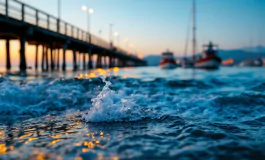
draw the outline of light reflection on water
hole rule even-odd
[[[81,159],[85,158],[94,159],[110,159],[117,160],[119,159],[117,155],[105,155],[97,151],[106,149],[107,141],[110,141],[111,137],[108,133],[101,131],[90,130],[87,125],[71,115],[66,115],[59,118],[48,116],[38,119],[31,120],[27,120],[17,125],[21,126],[6,126],[5,130],[1,130],[0,134],[1,138],[0,151],[0,155],[4,156],[8,151],[10,155],[13,155],[18,158],[25,159],[29,158],[34,159],[50,159],[54,158],[59,159]],[[60,148],[63,148],[61,152]],[[64,155],[63,157],[60,155]]]
[[[183,80],[197,79],[198,80],[213,78],[230,78],[231,76],[236,77],[239,79],[252,78],[265,78],[265,74],[260,74],[263,72],[263,68],[249,68],[227,67],[220,68],[222,69],[209,71],[205,70],[198,70],[177,68],[173,70],[162,70],[157,67],[149,67],[127,68],[120,68],[116,67],[111,69],[100,69],[102,68],[86,71],[73,71],[69,70],[65,72],[59,71],[49,72],[45,72],[30,70],[26,73],[22,73],[15,71],[5,71],[4,69],[0,69],[0,77],[2,76],[7,77],[12,80],[25,81],[38,81],[49,78],[62,78],[67,79],[75,77],[78,78],[93,78],[101,76],[119,76],[123,78],[138,78],[147,80],[151,79],[152,80],[156,78],[178,79]]]

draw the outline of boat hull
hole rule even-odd
[[[174,63],[163,63],[158,66],[162,69],[172,69],[177,68],[177,65]]]
[[[211,69],[218,69],[221,63],[221,60],[220,59],[216,57],[211,57],[213,58],[207,58],[200,60],[195,63],[195,68]]]

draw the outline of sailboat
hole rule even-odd
[[[185,55],[182,65],[184,68],[188,68],[192,67],[196,68],[213,69],[218,69],[221,64],[222,61],[220,57],[217,56],[217,52],[218,46],[212,44],[214,43],[210,42],[209,45],[203,45],[204,48],[207,47],[201,54],[195,56],[196,52],[196,7],[195,0],[193,0],[192,19],[193,26],[192,29],[192,51],[193,55],[191,60],[188,60]]]

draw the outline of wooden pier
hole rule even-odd
[[[0,0],[0,39],[6,41],[6,69],[11,69],[10,48],[10,40],[19,40],[20,44],[20,49],[19,53],[20,57],[19,67],[22,71],[27,69],[26,52],[25,54],[26,47],[26,43],[36,46],[35,61],[35,70],[41,65],[43,71],[50,71],[62,69],[64,72],[66,69],[66,62],[67,50],[71,50],[73,55],[73,70],[81,69],[81,66],[77,66],[77,56],[82,59],[82,69],[85,70],[93,68],[92,61],[92,56],[97,54],[96,68],[100,68],[108,66],[110,68],[117,66],[117,67],[140,66],[146,65],[146,62],[136,56],[129,53],[91,34],[86,32],[83,30],[64,21],[49,14],[39,10],[29,5],[16,0]],[[39,47],[42,47],[42,53],[39,53]],[[41,63],[38,62],[38,57],[41,56]],[[60,57],[60,52],[62,52],[62,57]],[[86,55],[88,55],[89,59],[86,59]],[[63,62],[60,62],[61,58]]]

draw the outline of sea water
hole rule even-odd
[[[265,159],[265,73],[263,68],[223,68],[214,71],[186,69],[164,70],[154,67],[132,68],[106,70],[100,69],[89,72],[37,73],[32,71],[27,73],[3,72],[0,77],[0,159],[111,159],[115,160],[120,159]]]

